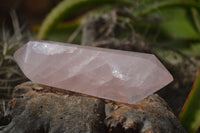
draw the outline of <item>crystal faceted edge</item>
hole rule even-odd
[[[17,63],[25,75],[31,80],[36,83],[46,85],[92,96],[115,101],[125,103],[132,104],[137,101],[142,99],[151,94],[170,83],[173,79],[172,75],[168,71],[160,62],[154,55],[142,53],[108,49],[77,45],[54,42],[46,41],[30,41],[25,45],[20,48],[15,52],[14,57]]]

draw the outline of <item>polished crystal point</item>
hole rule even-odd
[[[114,101],[131,104],[153,93],[166,85],[171,82],[173,78],[167,70],[154,55],[141,53],[106,49],[93,47],[74,45],[55,42],[39,41],[30,41],[25,45],[15,52],[14,57],[19,66],[26,76],[31,80],[36,83],[72,91]]]

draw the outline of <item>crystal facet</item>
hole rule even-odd
[[[72,91],[114,101],[132,104],[137,101],[142,99],[158,90],[166,85],[172,81],[173,77],[159,61],[154,55],[141,53],[107,49],[93,47],[74,45],[55,42],[39,41],[30,41],[25,45],[15,52],[14,57],[21,69],[28,78],[34,82],[37,83],[54,87]]]

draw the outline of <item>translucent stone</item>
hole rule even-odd
[[[71,91],[106,99],[124,103],[132,104],[137,101],[142,99],[151,94],[155,92],[169,83],[174,79],[167,70],[154,55],[135,52],[131,52],[116,50],[107,49],[92,47],[67,44],[55,42],[39,41],[31,41],[19,49],[15,52],[14,57],[19,66],[26,76],[31,80],[36,83],[46,85]]]

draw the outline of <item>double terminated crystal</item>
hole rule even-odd
[[[66,44],[54,42],[38,41],[30,41],[25,45],[15,52],[14,57],[21,69],[28,78],[34,82],[37,83],[63,89],[72,91],[97,97],[116,101],[131,104],[149,95],[163,87],[172,81],[173,79],[169,72],[165,68],[154,55],[148,54],[115,50],[106,49],[93,47],[82,46]]]

